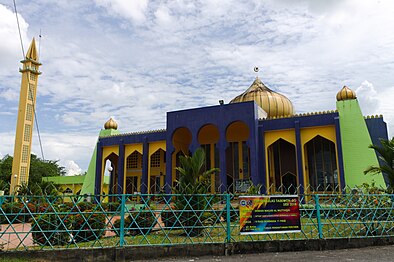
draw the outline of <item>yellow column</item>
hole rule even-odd
[[[25,59],[21,61],[23,68],[19,70],[22,74],[17,122],[14,149],[14,155],[12,167],[12,174],[11,179],[10,194],[14,194],[17,187],[23,183],[28,183],[29,178],[30,160],[32,135],[34,120],[34,113],[36,105],[36,93],[38,80],[38,76],[42,73],[39,70],[40,63],[38,61],[38,55],[35,44],[35,39],[33,38],[27,53]]]

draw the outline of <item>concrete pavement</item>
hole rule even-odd
[[[338,262],[345,261],[370,262],[374,261],[385,262],[390,262],[394,261],[394,245],[387,246],[377,246],[361,248],[343,249],[337,250],[315,251],[285,252],[271,252],[255,254],[249,254],[226,256],[212,256],[198,257],[176,258],[167,258],[152,260],[137,260],[140,261],[154,261],[159,262],[159,261],[182,262],[254,262],[285,262],[283,261],[300,262],[310,261],[317,262]]]

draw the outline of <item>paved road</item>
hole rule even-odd
[[[257,262],[281,262],[285,261],[298,262],[310,261],[317,262],[335,262],[346,261],[369,262],[373,261],[386,262],[390,262],[394,261],[394,245],[392,246],[370,247],[365,248],[321,251],[284,252],[278,253],[270,253],[252,254],[215,257],[201,257],[179,258],[165,258],[154,260],[148,260],[151,261],[159,261],[182,262]]]

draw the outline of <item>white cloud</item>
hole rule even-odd
[[[74,168],[81,166],[86,170],[88,165],[98,138],[98,131],[96,135],[76,133],[46,133],[41,133],[41,138],[45,159],[58,160],[61,165],[67,167],[69,166],[73,168],[72,170],[77,170]],[[2,132],[0,135],[0,142],[2,153],[13,155],[15,135],[15,132]],[[41,151],[36,131],[33,130],[32,152],[41,158]]]
[[[0,4],[0,40],[1,38],[0,45],[0,74],[6,74],[12,72],[15,68],[10,70],[13,65],[17,68],[20,59],[23,57],[22,54],[19,36],[15,13],[4,5]],[[28,24],[25,20],[22,15],[19,14],[18,16],[21,32],[22,38],[24,41],[28,41],[27,34]],[[25,52],[27,51],[25,48]]]
[[[157,20],[157,24],[162,25],[172,25],[172,19],[169,8],[165,6],[161,5],[154,13],[154,14]]]
[[[12,101],[18,101],[19,97],[19,93],[15,90],[11,89],[7,89],[2,92],[0,90],[0,94],[5,100]]]
[[[127,0],[95,0],[96,4],[107,9],[107,11],[115,16],[119,15],[124,18],[129,19],[138,24],[144,22],[146,18],[145,15],[148,5],[148,0],[129,1]]]
[[[68,176],[81,175],[82,171],[82,170],[73,160],[70,160],[66,161],[65,169],[67,170],[66,176]]]
[[[378,110],[380,106],[380,101],[377,92],[374,87],[374,85],[366,80],[355,90],[360,106],[362,109],[364,115],[373,115],[378,114]]]

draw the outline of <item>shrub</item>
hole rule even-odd
[[[106,224],[105,215],[101,213],[94,213],[93,214],[91,210],[87,210],[84,212],[72,215],[68,218],[71,222],[72,225],[73,239],[76,242],[85,242],[95,240],[101,238],[103,235]]]
[[[54,207],[48,203],[42,203],[37,206],[37,212],[40,213],[53,213],[54,211]]]
[[[239,219],[239,206],[235,206],[237,207],[230,207],[230,222],[237,222]],[[222,213],[222,217],[225,222],[227,219],[227,210],[225,206]]]
[[[143,209],[138,212],[134,211],[128,216],[125,218],[124,225],[125,234],[138,235],[142,234],[145,235],[149,234],[154,227],[156,225],[157,221],[155,214],[150,210],[143,210]],[[117,235],[119,235],[120,225],[121,219],[114,221],[114,229]]]
[[[172,210],[164,210],[161,214],[161,219],[165,227],[172,228],[177,228],[181,227],[181,225],[177,217],[177,214]]]
[[[90,203],[80,202],[84,204],[78,204],[78,208],[82,211],[78,211],[77,207],[67,203],[56,206],[56,212],[50,207],[40,206],[39,209],[46,210],[44,214],[35,215],[36,222],[32,226],[33,238],[35,243],[42,245],[64,245],[70,242],[71,240],[77,242],[83,242],[95,240],[103,236],[105,231],[106,223],[105,214],[98,212],[94,212],[91,210],[85,208],[90,207],[95,209],[95,205]]]
[[[8,203],[4,203],[1,207],[4,213],[3,215],[1,212],[0,220],[2,224],[14,223],[18,223],[25,222],[30,219],[30,215],[27,216],[26,213],[28,213],[23,203],[19,202],[6,202]]]
[[[67,230],[71,229],[71,222],[66,219],[64,215],[59,215],[52,213],[48,214],[44,214],[35,216],[36,222],[32,226],[32,235],[34,242],[40,245],[64,245],[68,243],[70,239],[70,236]]]
[[[104,210],[107,211],[113,212],[120,211],[119,209],[118,211],[120,204],[119,202],[110,202],[108,203],[103,203],[102,205]]]
[[[88,202],[78,202],[77,205],[78,209],[77,210],[79,209],[82,212],[89,210],[95,209],[94,208],[95,204]]]

